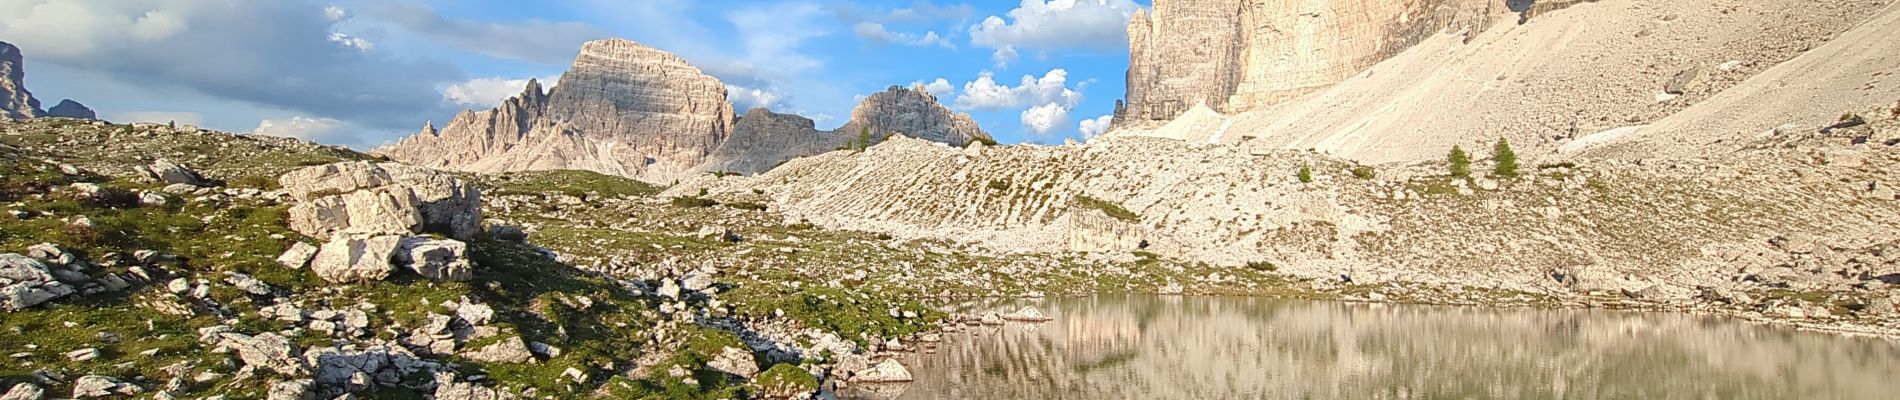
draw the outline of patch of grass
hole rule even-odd
[[[1248,262],[1247,267],[1252,270],[1263,272],[1274,272],[1278,270],[1278,266],[1272,262],[1266,261],[1257,261],[1253,262]]]
[[[496,176],[489,180],[489,190],[498,195],[541,195],[551,193],[557,193],[584,198],[589,196],[610,197],[638,197],[651,196],[659,193],[661,188],[636,180],[589,171],[573,170],[518,172]]]
[[[751,211],[766,211],[769,207],[763,204],[752,202],[734,202],[732,203],[724,203],[725,206],[735,209]]]
[[[1376,171],[1373,167],[1367,166],[1357,166],[1350,170],[1351,174],[1356,178],[1362,180],[1370,180],[1376,178]]]
[[[772,393],[810,393],[818,391],[819,383],[815,377],[804,369],[792,364],[776,364],[759,374],[755,379],[754,384],[759,387],[761,392]]]
[[[1139,215],[1122,207],[1121,205],[1084,195],[1077,195],[1074,199],[1079,206],[1100,210],[1109,216],[1118,219],[1130,222],[1140,222]]]

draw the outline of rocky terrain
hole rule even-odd
[[[437,171],[383,161],[378,157],[292,139],[231,134],[181,126],[40,119],[0,126],[0,322],[11,334],[0,340],[0,391],[10,399],[123,397],[332,398],[345,394],[373,398],[807,398],[822,391],[906,380],[908,373],[888,356],[927,347],[942,324],[1002,324],[1000,314],[948,314],[918,300],[979,295],[1032,296],[1147,290],[1158,282],[1170,291],[1205,293],[1267,293],[1336,298],[1275,274],[1182,264],[1160,259],[990,252],[943,241],[901,239],[881,234],[822,229],[759,204],[692,196],[662,197],[659,189],[634,180],[578,170],[478,175]]]
[[[531,81],[522,93],[493,110],[464,112],[439,130],[431,124],[417,134],[374,151],[400,161],[428,167],[484,173],[549,170],[585,170],[663,184],[706,172],[758,173],[791,158],[833,150],[867,132],[877,138],[893,134],[903,134],[957,145],[990,138],[968,116],[953,113],[923,91],[896,87],[864,99],[847,125],[833,132],[818,132],[809,119],[762,110],[746,114],[752,121],[736,120],[724,84],[675,56],[625,39],[588,42],[558,86],[546,92],[538,81]]]
[[[697,170],[704,172],[755,174],[769,170],[794,158],[813,155],[847,147],[861,147],[880,142],[887,136],[900,135],[960,146],[972,143],[994,141],[966,114],[955,113],[943,106],[936,97],[920,88],[893,87],[888,90],[868,96],[854,109],[852,119],[834,131],[819,131],[812,120],[800,116],[774,113],[763,109],[755,109],[740,118],[733,133]]]
[[[881,232],[901,238],[953,241],[1008,252],[1063,252],[1142,253],[1219,266],[1266,269],[1323,284],[1407,286],[1424,284],[1531,293],[1580,304],[1616,302],[1683,307],[1708,299],[1738,312],[1790,316],[1805,322],[1861,321],[1849,330],[1888,332],[1896,273],[1894,226],[1900,226],[1900,203],[1892,186],[1900,177],[1900,146],[1866,139],[1895,137],[1900,121],[1891,107],[1859,113],[1883,116],[1872,124],[1822,133],[1792,132],[1751,142],[1749,149],[1696,162],[1585,160],[1523,166],[1519,176],[1491,175],[1483,160],[1472,178],[1451,177],[1444,162],[1371,167],[1316,153],[1289,151],[1267,152],[1157,138],[1109,138],[1082,145],[954,148],[917,140],[894,140],[859,153],[833,153],[798,160],[756,177],[701,177],[668,189],[667,196],[700,192],[769,204],[785,213],[827,228]],[[1785,303],[1773,294],[1807,296],[1808,302]],[[1298,178],[1301,168],[1311,169],[1312,183]],[[1876,310],[1865,316],[1849,310]]]

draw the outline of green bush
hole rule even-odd
[[[1256,271],[1267,272],[1272,272],[1277,271],[1277,265],[1268,261],[1258,261],[1254,262],[1247,263],[1248,268]]]
[[[1518,176],[1518,170],[1519,166],[1517,157],[1506,139],[1500,138],[1496,144],[1494,150],[1494,159],[1496,163],[1495,169],[1493,175],[1506,178],[1514,178]]]
[[[719,205],[719,202],[701,197],[676,197],[671,200],[673,206],[685,208],[707,208]]]
[[[1468,154],[1460,147],[1455,145],[1448,156],[1449,169],[1452,177],[1465,178],[1470,176],[1470,159]]]
[[[1374,168],[1369,166],[1359,166],[1351,169],[1352,175],[1358,179],[1365,180],[1370,180],[1376,178],[1376,172]]]
[[[1303,164],[1297,174],[1298,178],[1301,183],[1311,183],[1314,181],[1311,168],[1309,164]]]
[[[1011,185],[1007,181],[999,180],[990,180],[987,185],[988,189],[999,191],[1005,191],[1009,189]]]
[[[979,143],[989,147],[997,146],[998,142],[991,138],[986,136],[981,136],[970,139],[972,140],[964,144],[966,148]]]
[[[1074,198],[1077,204],[1084,207],[1097,209],[1102,211],[1109,216],[1118,219],[1131,222],[1139,222],[1139,215],[1124,208],[1118,204],[1094,198],[1084,195],[1079,195]]]
[[[736,202],[734,203],[726,203],[725,206],[736,209],[754,211],[766,211],[769,207],[761,203],[747,202]]]

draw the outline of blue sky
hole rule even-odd
[[[0,39],[20,46],[27,56],[27,86],[48,105],[64,97],[80,100],[111,120],[194,123],[220,130],[293,136],[363,149],[413,132],[428,120],[444,122],[461,110],[489,108],[519,91],[526,78],[558,78],[584,40],[620,36],[676,53],[726,83],[739,113],[756,106],[813,117],[823,129],[843,124],[860,97],[896,85],[924,84],[952,109],[970,113],[1002,142],[1058,143],[1101,128],[1124,91],[1127,17],[1148,4],[1132,0],[910,1],[561,0],[541,2],[470,0],[269,0],[0,0]]]

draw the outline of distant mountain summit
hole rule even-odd
[[[0,118],[19,120],[41,117],[52,117],[86,119],[96,119],[96,112],[74,100],[69,99],[63,100],[50,110],[41,110],[41,102],[30,93],[25,86],[24,61],[23,52],[17,47],[7,42],[0,42]]]
[[[627,40],[615,39],[587,42],[559,85],[545,93],[539,81],[531,81],[521,94],[490,110],[464,112],[437,131],[430,129],[375,151],[402,161],[431,167],[483,172],[565,169],[587,170],[656,182],[669,182],[702,162],[731,130],[734,115],[722,83],[674,55]]]
[[[738,120],[734,134],[702,166],[701,171],[750,174],[763,172],[794,158],[816,154],[852,145],[854,141],[864,140],[866,145],[878,143],[891,135],[902,135],[961,147],[973,142],[994,141],[969,115],[954,112],[943,106],[935,96],[921,89],[892,86],[888,90],[868,96],[855,108],[851,120],[836,130],[822,131],[816,129],[814,121],[797,115],[775,113],[764,109],[753,109]]]
[[[491,110],[463,112],[438,130],[431,124],[420,133],[374,151],[404,162],[431,167],[489,173],[516,171],[570,169],[591,171],[665,184],[692,174],[716,171],[749,173],[762,171],[789,159],[836,149],[866,128],[878,136],[899,133],[955,145],[988,138],[967,115],[953,113],[923,91],[895,87],[866,99],[843,130],[818,132],[810,119],[758,110],[736,119],[724,84],[675,55],[621,38],[586,42],[572,67],[552,90],[544,90],[539,82],[531,80],[523,92]]]

